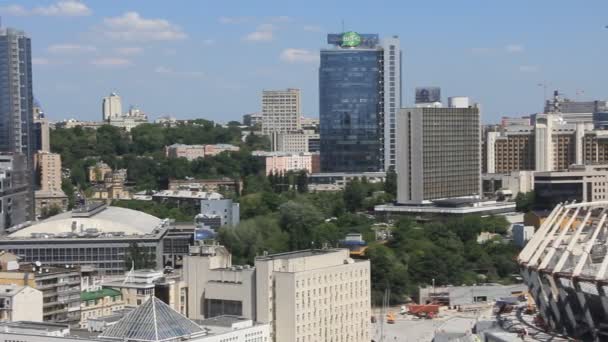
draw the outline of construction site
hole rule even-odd
[[[405,341],[470,342],[533,341],[569,341],[567,337],[551,331],[539,314],[533,297],[528,293],[526,285],[522,284],[505,286],[497,284],[487,284],[487,285],[421,288],[420,293],[419,304],[412,303],[395,307],[384,306],[374,310],[371,320],[371,334],[374,342]]]

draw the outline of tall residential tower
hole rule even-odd
[[[323,172],[362,172],[383,170],[395,165],[396,128],[395,115],[401,104],[401,52],[398,36],[381,40],[377,34],[359,34],[352,31],[340,34],[328,34],[328,42],[333,48],[321,50],[321,59],[319,73],[319,87],[320,101],[319,105],[321,150],[321,168]]]

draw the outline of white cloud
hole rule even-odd
[[[519,71],[521,72],[528,73],[534,73],[539,71],[539,69],[537,66],[527,65],[523,65],[519,67]]]
[[[323,30],[324,29],[320,26],[314,25],[305,25],[303,28],[304,31],[311,32],[322,32]]]
[[[524,49],[523,45],[515,44],[510,44],[505,47],[505,50],[510,53],[520,53],[524,51]]]
[[[264,24],[257,27],[256,31],[250,33],[246,35],[243,39],[247,41],[254,42],[265,42],[272,41],[274,37],[273,32],[275,28],[273,24]]]
[[[318,61],[319,57],[318,53],[305,49],[287,48],[281,52],[280,57],[281,60],[288,63],[313,63]]]
[[[181,28],[164,19],[149,19],[141,17],[139,13],[135,12],[125,12],[122,16],[107,18],[104,19],[104,34],[111,39],[126,41],[139,41],[143,42],[150,41],[166,41],[181,40],[187,38],[187,35],[183,32]]]
[[[241,24],[249,22],[253,19],[249,17],[232,17],[222,16],[217,20],[222,24]]]
[[[7,15],[14,16],[25,16],[29,14],[28,10],[22,6],[18,5],[6,5],[8,6],[4,6],[0,7],[0,13]]]
[[[31,13],[46,16],[86,16],[91,15],[92,11],[83,2],[76,0],[63,0],[51,5],[43,7],[43,6],[34,8]]]
[[[123,58],[110,57],[108,58],[101,58],[93,60],[89,63],[95,66],[102,67],[125,67],[131,65],[131,61],[127,59]]]
[[[185,77],[197,78],[204,77],[204,73],[199,71],[176,71],[169,67],[159,66],[154,69],[155,73],[166,75],[168,76]]]
[[[115,50],[118,54],[126,56],[131,56],[140,54],[143,52],[143,48],[137,47],[123,47],[119,48],[116,48]]]
[[[83,53],[94,52],[97,50],[95,46],[90,45],[68,44],[56,44],[48,47],[48,51],[55,54],[68,54]]]
[[[50,63],[50,61],[46,58],[32,58],[32,64],[35,65],[49,65]]]
[[[78,0],[62,0],[47,6],[40,6],[29,9],[19,5],[9,5],[0,7],[0,13],[13,16],[26,16],[30,15],[75,17],[76,16],[88,16],[92,14],[91,9],[84,3]]]

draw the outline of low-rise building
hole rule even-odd
[[[115,289],[120,292],[123,302],[125,306],[139,306],[146,302],[149,298],[154,297],[158,298],[178,312],[183,315],[187,315],[187,291],[186,284],[182,279],[180,273],[167,273],[157,270],[133,270],[126,273],[124,277],[117,278],[102,282],[102,287]]]
[[[128,256],[129,250],[133,245],[137,245],[142,253],[152,255],[156,265],[162,265],[163,255],[163,239],[170,229],[169,222],[139,211],[91,202],[88,205],[24,226],[8,235],[0,236],[0,248],[17,255],[25,262],[32,263],[39,261],[46,265],[53,265],[62,267],[66,265],[91,265],[97,268],[101,275],[120,275],[130,268],[124,261]]]
[[[267,152],[263,151],[254,151],[252,155],[262,159],[265,165],[265,171],[267,175],[273,173],[285,173],[291,171],[299,171],[303,170],[309,173],[313,173],[318,170],[312,167],[314,163],[313,159],[318,158],[318,154],[308,153]]]
[[[57,210],[61,213],[67,211],[69,202],[66,194],[61,190],[47,191],[41,190],[35,191],[35,213],[37,218],[43,217],[47,213]]]
[[[110,288],[104,288],[94,291],[85,291],[80,294],[81,303],[80,307],[81,311],[80,328],[88,329],[88,320],[114,314],[118,311],[123,309],[125,304],[120,291]]]
[[[511,173],[503,174],[482,174],[482,187],[484,196],[488,198],[494,198],[511,199],[516,197],[520,193],[526,193],[532,191],[534,188],[534,171],[512,171]]]
[[[370,172],[352,173],[336,172],[334,173],[314,173],[309,175],[309,189],[312,191],[338,191],[343,189],[347,183],[355,179],[361,180],[364,179],[370,183],[380,183],[385,181],[386,177],[386,172]]]
[[[272,151],[295,153],[312,152],[319,152],[319,147],[320,135],[313,130],[303,130],[295,132],[274,132],[270,134]]]
[[[166,157],[171,158],[185,158],[191,161],[200,158],[204,158],[210,156],[214,156],[223,152],[237,152],[241,149],[237,146],[226,144],[204,145],[194,145],[176,144],[165,147],[165,153]]]
[[[105,122],[86,121],[82,121],[75,119],[66,119],[56,123],[55,126],[57,128],[64,128],[68,129],[78,127],[94,129],[95,130],[102,126],[108,124]]]
[[[113,170],[110,166],[105,163],[101,161],[99,161],[94,165],[89,167],[88,170],[88,178],[89,182],[95,183],[96,182],[103,182],[105,179],[107,175],[111,174]]]
[[[270,330],[268,324],[255,324],[250,320],[229,316],[219,317],[212,320],[207,320],[197,323],[185,317],[157,298],[152,296],[144,304],[102,327],[101,334],[95,330],[85,331],[73,331],[66,325],[20,321],[11,323],[0,323],[0,340],[5,341],[34,342],[73,342],[130,341],[166,342],[171,341],[194,342],[265,342],[270,340]]]
[[[184,257],[184,265],[183,272],[185,281],[188,287],[188,317],[195,319],[202,319],[225,315],[234,315],[256,320],[255,305],[256,301],[255,290],[255,269],[247,266],[233,266],[230,253],[225,247],[218,245],[200,245],[190,247],[190,254]]]
[[[438,303],[449,306],[462,305],[470,305],[480,303],[492,303],[500,298],[517,296],[522,294],[528,290],[525,284],[506,285],[494,284],[483,284],[485,285],[467,286],[431,286],[419,288],[419,299],[418,303]]]
[[[240,179],[223,177],[224,178],[210,179],[170,179],[169,181],[168,190],[181,190],[194,191],[217,192],[225,193],[226,192],[241,193],[243,185],[243,183]]]
[[[243,115],[243,125],[251,127],[259,126],[261,128],[263,117],[262,113],[250,113],[252,114],[247,114]]]
[[[22,264],[19,269],[14,270],[0,271],[0,284],[6,284],[18,286],[27,286],[39,290],[42,294],[43,301],[42,306],[42,319],[46,322],[65,323],[73,326],[77,326],[80,320],[80,268],[70,266],[64,267],[55,267],[43,266],[39,263],[33,265],[28,265]]]
[[[12,284],[10,285],[0,285],[0,321],[4,322],[25,321],[30,321],[41,322],[43,319],[43,297],[42,292],[29,286],[17,285]]]
[[[239,203],[232,202],[232,199],[203,199],[201,202],[201,209],[200,214],[196,215],[195,222],[198,226],[206,226],[214,230],[216,230],[225,225],[232,226],[238,225],[240,221],[240,208]]]
[[[152,199],[157,202],[162,203],[172,203],[178,206],[183,205],[190,205],[200,211],[202,200],[219,200],[224,198],[221,194],[214,192],[195,191],[181,190],[162,190],[157,192],[152,195]]]
[[[536,172],[534,178],[535,204],[538,208],[549,209],[560,203],[576,201],[583,202],[602,201],[608,199],[608,165],[573,165],[566,171]]]

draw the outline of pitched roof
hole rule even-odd
[[[152,296],[151,298],[131,312],[126,315],[119,321],[105,330],[100,336],[101,338],[116,339],[123,341],[166,341],[173,340],[194,335],[204,334],[205,330],[194,322],[179,313],[156,297]]]

